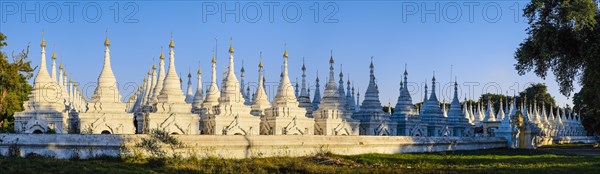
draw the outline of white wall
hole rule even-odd
[[[350,155],[370,153],[378,153],[389,154],[413,152],[430,152],[456,150],[470,150],[506,147],[506,139],[494,137],[416,137],[394,136],[281,136],[238,136],[192,135],[173,135],[186,146],[175,151],[179,154],[185,156],[228,158],[240,158],[282,156],[301,156],[310,155],[320,152],[331,152],[335,154]],[[45,156],[66,159],[75,157],[84,158],[103,156],[111,156],[116,157],[122,154],[132,154],[141,150],[134,145],[143,138],[148,138],[148,135],[92,135],[70,134],[0,134],[0,154],[7,155],[10,149],[18,149],[21,156],[33,153]]]

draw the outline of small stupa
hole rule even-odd
[[[135,128],[133,122],[133,115],[126,112],[126,105],[121,100],[121,94],[120,96],[117,82],[112,70],[110,57],[110,42],[107,36],[104,44],[105,48],[104,65],[98,79],[97,87],[88,106],[89,109],[85,112],[79,113],[80,133],[99,134],[135,134]]]
[[[278,87],[277,93],[273,101],[273,106],[265,110],[266,116],[262,118],[261,127],[261,134],[268,135],[313,135],[314,127],[314,119],[306,117],[307,109],[299,107],[299,103],[294,93],[294,89],[290,81],[288,71],[288,53],[285,49],[283,56],[283,62],[284,66],[282,74],[283,74]]]
[[[397,122],[393,122],[390,118],[390,114],[384,113],[379,97],[379,90],[375,87],[377,86],[375,80],[373,59],[371,57],[370,70],[370,78],[368,87],[366,92],[365,97],[360,107],[359,112],[353,114],[353,118],[360,121],[360,135],[370,135],[385,136],[396,135],[397,126]],[[348,103],[353,103],[353,100],[349,100]],[[388,110],[391,114],[391,105]]]
[[[359,135],[359,122],[351,118],[352,112],[346,110],[345,104],[341,102],[340,98],[345,98],[345,96],[340,96],[337,85],[335,81],[334,70],[333,66],[334,62],[333,56],[331,55],[329,63],[330,63],[329,79],[326,85],[323,97],[319,105],[319,108],[313,112],[313,116],[315,120],[315,135]]]
[[[203,123],[203,134],[220,135],[259,135],[260,117],[251,115],[251,107],[244,104],[245,100],[240,89],[240,84],[235,74],[234,61],[234,50],[232,44],[230,44],[229,53],[229,66],[222,82],[222,87],[220,96],[218,100],[218,105],[212,107],[212,111],[208,112],[202,121]],[[207,98],[206,103],[209,99]]]
[[[253,109],[251,111],[252,115],[261,117],[261,118],[265,116],[264,112],[266,109],[271,107],[267,94],[264,88],[264,76],[263,71],[264,73],[263,66],[264,66],[262,60],[262,52],[260,56],[260,61],[258,66],[259,68],[258,73],[259,73],[257,89],[253,98],[252,104],[251,108]]]
[[[190,103],[186,103],[184,94],[182,92],[180,79],[177,74],[175,63],[174,51],[175,45],[172,36],[169,46],[169,68],[163,83],[163,87],[158,97],[158,102],[156,105],[156,111],[147,114],[147,117],[142,119],[137,118],[138,122],[143,120],[143,128],[148,128],[142,132],[146,132],[153,129],[157,129],[165,131],[171,134],[199,134],[199,123],[200,117],[196,114],[192,114],[192,106]]]
[[[34,80],[33,88],[28,96],[28,100],[23,103],[24,111],[15,113],[14,116],[15,120],[14,125],[14,129],[16,133],[44,133],[48,132],[63,133],[67,133],[68,129],[67,123],[68,113],[64,112],[65,108],[64,103],[64,99],[61,88],[54,78],[53,80],[48,72],[46,62],[46,54],[45,50],[46,44],[42,32],[40,67],[38,72]]]
[[[302,72],[302,83],[300,93],[298,98],[299,106],[300,107],[305,109],[307,113],[306,114],[307,117],[312,117],[313,107],[312,109],[313,106],[310,100],[310,95],[308,90],[306,86],[306,67],[303,59],[303,64],[301,68]]]

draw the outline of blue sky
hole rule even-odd
[[[22,49],[31,42],[30,57],[34,65],[39,65],[39,45],[42,29],[46,34],[48,58],[51,53],[55,52],[75,81],[82,83],[95,82],[100,72],[103,59],[103,42],[107,31],[112,44],[111,53],[113,70],[119,83],[135,82],[139,83],[153,63],[157,64],[162,45],[166,55],[171,31],[175,42],[175,55],[177,71],[185,76],[190,68],[195,73],[199,63],[204,73],[203,78],[204,83],[209,83],[211,54],[217,37],[218,73],[226,67],[229,38],[233,38],[237,72],[243,60],[247,72],[245,81],[256,82],[259,53],[263,53],[267,81],[277,84],[282,64],[282,54],[286,43],[290,58],[290,78],[294,81],[301,76],[300,68],[304,57],[307,67],[307,80],[312,87],[318,70],[322,82],[327,78],[329,53],[332,49],[336,63],[335,70],[337,75],[342,63],[345,76],[350,74],[350,78],[363,95],[368,83],[370,57],[373,55],[382,103],[395,103],[405,63],[408,67],[414,103],[421,101],[423,94],[422,86],[425,82],[430,83],[434,71],[439,83],[446,84],[456,77],[461,87],[460,98],[476,96],[486,93],[521,91],[530,83],[547,83],[549,91],[561,105],[573,103],[566,97],[560,94],[553,76],[543,80],[530,73],[520,77],[514,69],[514,51],[525,37],[527,24],[519,14],[528,1],[504,1],[262,1],[144,1],[140,2],[120,1],[39,1],[0,1],[0,31],[7,35],[9,45],[1,50],[8,53]],[[452,95],[451,88],[437,91],[441,101],[445,95],[448,101]],[[122,96],[130,95],[131,90],[121,89]],[[272,98],[275,91],[272,87],[268,92]],[[234,10],[227,14],[221,14],[226,10]]]

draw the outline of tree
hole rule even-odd
[[[594,0],[555,0],[551,1],[537,0],[533,0],[524,8],[524,14],[528,19],[529,26],[527,30],[529,37],[522,43],[521,43],[515,54],[515,59],[517,60],[516,69],[521,76],[534,69],[535,74],[543,78],[547,76],[548,69],[552,71],[556,77],[557,82],[560,84],[560,92],[565,95],[570,95],[573,90],[573,83],[578,75],[581,75],[580,71],[585,70],[590,62],[594,60],[598,60],[597,52],[600,43],[597,31],[598,26],[597,21],[599,10]]]
[[[582,122],[584,126],[588,132],[596,133],[596,134],[600,133],[600,103],[599,105],[600,99],[598,93],[598,89],[594,88],[587,87],[583,87],[580,91],[574,95],[573,99],[574,109],[573,107],[574,112],[582,115]]]
[[[600,101],[600,58],[600,25],[598,25],[600,14],[596,0],[533,0],[524,8],[524,16],[528,18],[529,27],[527,29],[528,36],[516,51],[515,56],[516,62],[515,67],[520,76],[533,70],[536,75],[543,78],[547,77],[547,72],[551,71],[559,84],[560,92],[567,97],[574,91],[574,82],[578,82],[582,87],[579,96],[580,104],[586,104],[586,107],[574,106],[578,108],[589,108],[581,111],[586,120],[592,119],[600,120],[599,110],[600,106],[597,101]],[[595,127],[585,127],[589,130],[595,130],[596,133],[600,133],[600,129],[597,124]]]
[[[519,93],[519,95],[518,102],[523,101],[524,97],[526,97],[528,103],[533,104],[531,103],[536,102],[539,104],[543,104],[552,106],[556,106],[556,104],[553,96],[550,95],[547,90],[547,86],[546,85],[541,83],[536,83],[538,84],[532,84],[527,88],[523,91]]]
[[[389,109],[391,109],[392,114],[394,111],[393,105],[392,107],[387,106],[383,106],[383,108],[382,108],[384,112],[387,112],[385,113],[389,112]]]
[[[15,112],[23,111],[23,102],[27,100],[32,87],[32,86],[28,84],[28,80],[33,76],[33,71],[36,69],[31,67],[31,62],[27,60],[29,50],[29,46],[18,54],[11,54],[12,60],[10,62],[6,53],[0,52],[0,116],[2,123],[2,131],[9,131],[13,130],[12,126],[13,126],[14,117],[13,116]],[[8,44],[5,41],[7,37],[4,34],[0,33],[0,49]]]
[[[510,97],[500,94],[494,94],[489,93],[485,94],[482,94],[480,98],[480,103],[481,101],[483,106],[487,106],[488,99],[491,103],[491,104],[495,110],[495,112],[498,112],[500,108],[500,107],[505,108],[507,100],[509,100],[513,98],[514,97]],[[500,105],[500,100],[502,100],[502,105],[501,107]],[[505,112],[507,112],[506,110]]]

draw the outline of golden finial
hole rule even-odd
[[[303,58],[303,62],[301,70],[304,71],[306,71],[306,69],[304,61],[304,56]]]
[[[55,60],[57,58],[55,53],[53,53],[51,58]]]
[[[245,73],[244,62],[243,58],[242,60],[242,65],[241,70],[240,70],[242,74]]]
[[[106,38],[104,44],[104,45],[108,47],[109,45],[110,47],[110,42],[108,38],[108,29],[104,32],[106,32]]]
[[[284,58],[288,58],[287,47],[287,43],[285,43],[284,46],[284,52],[283,56]]]
[[[73,81],[71,77],[69,80],[69,83],[72,83]]]
[[[157,65],[153,64],[152,69],[155,70],[156,70],[156,66]]]
[[[259,65],[259,68],[263,68],[262,57],[262,52],[260,52],[260,59],[258,67]]]
[[[77,83],[74,83],[73,86],[76,87],[77,87]]]
[[[171,31],[171,38],[169,46],[170,48],[174,48],[175,46],[173,39],[173,34]]]
[[[44,30],[42,30],[42,39],[40,47],[41,46],[42,47],[46,47],[46,43],[44,39]]]
[[[149,70],[147,74],[150,75],[152,74],[150,70]]]
[[[212,63],[216,63],[217,61],[215,56],[215,52],[213,49],[213,52]]]
[[[59,69],[63,69],[63,64],[61,63],[60,62]]]
[[[333,52],[331,49],[330,58],[330,62],[328,63],[333,64],[334,64],[334,61],[332,53]]]
[[[147,82],[147,78],[145,76],[143,80],[144,83]]]
[[[162,49],[163,51],[163,47],[161,45],[161,53],[159,58],[162,59],[164,59],[164,55]]]
[[[105,46],[110,46],[110,42],[108,36],[107,36],[104,43]]]
[[[232,45],[232,38],[230,38],[230,44],[229,53],[234,53],[234,49]]]
[[[202,72],[199,68],[197,72],[198,75],[202,74]]]

